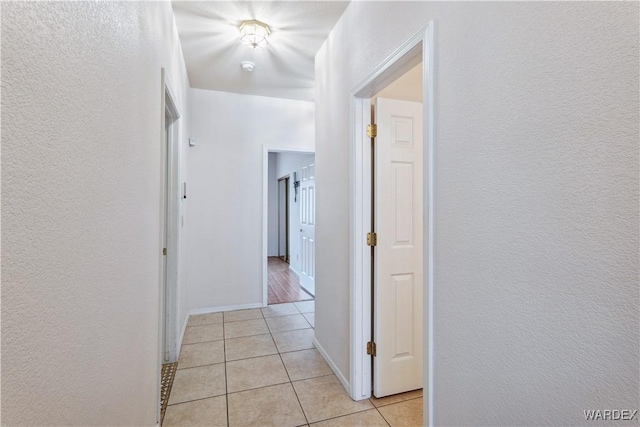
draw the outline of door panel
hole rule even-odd
[[[373,358],[374,370],[374,396],[380,397],[422,388],[423,317],[422,312],[423,277],[422,256],[423,246],[422,213],[423,209],[422,190],[422,104],[418,103],[378,98],[375,105],[375,120],[378,132],[375,142],[375,200],[374,213],[377,242],[374,253],[374,339],[377,355]]]
[[[313,164],[302,168],[300,190],[300,194],[301,242],[301,268],[300,283],[303,288],[313,295],[315,295],[315,168]]]

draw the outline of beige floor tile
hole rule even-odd
[[[255,319],[251,320],[230,322],[225,324],[225,338],[234,338],[246,336],[259,335],[270,333],[263,318],[259,319]]]
[[[332,374],[332,370],[318,351],[314,349],[311,349],[281,354],[281,356],[290,377],[292,381],[317,377]]]
[[[218,324],[223,323],[223,313],[207,313],[209,314],[192,315],[189,317],[188,326],[189,327],[195,326],[199,326],[211,324]]]
[[[224,341],[210,341],[212,342],[207,342],[183,345],[180,352],[178,369],[190,368],[193,367],[220,363],[224,362],[225,352],[225,345]]]
[[[314,329],[315,327],[315,313],[304,313],[303,315],[305,318]]]
[[[226,395],[216,397],[204,399],[178,404],[168,406],[165,415],[162,425],[163,427],[194,426],[198,426],[227,427],[227,418]]]
[[[241,310],[226,312],[224,314],[224,322],[230,322],[250,320],[257,319],[262,319],[263,317],[261,309],[247,309],[245,310]]]
[[[297,330],[278,333],[273,333],[273,337],[278,350],[281,353],[314,348],[313,342],[314,334],[314,329],[303,329],[301,330]]]
[[[334,375],[315,378],[293,382],[294,387],[308,421],[311,423],[349,414],[373,408],[373,404],[369,400],[357,401],[352,400],[342,385]]]
[[[187,327],[185,333],[183,340],[183,344],[191,344],[201,342],[220,340],[224,339],[223,330],[223,324],[212,324],[210,325],[197,326],[191,327]]]
[[[423,425],[423,399],[420,398],[415,399],[389,405],[378,408],[381,414],[392,427],[417,427]]]
[[[360,427],[364,426],[371,427],[388,427],[388,424],[376,409],[372,409],[345,416],[335,418],[312,424],[311,427]]]
[[[279,355],[271,355],[256,358],[233,361],[227,363],[227,381],[228,393],[230,393],[289,382],[289,378]]]
[[[301,329],[310,328],[310,324],[306,320],[301,314],[296,314],[298,315],[283,316],[267,318],[266,321],[272,333],[279,332]]]
[[[309,301],[294,302],[295,305],[301,313],[313,313],[315,310],[315,302],[316,301],[313,300]]]
[[[232,394],[228,394],[229,416],[229,426],[265,426],[292,427],[306,424],[306,420],[294,391],[290,383],[286,383]]]
[[[168,404],[180,403],[188,401],[226,394],[225,363],[220,364],[210,365],[192,368],[177,370],[172,387]]]
[[[277,350],[272,337],[270,333],[263,335],[259,335],[229,339],[225,340],[226,354],[226,360],[229,361],[256,357],[274,354],[277,354]]]
[[[300,312],[293,303],[284,303],[280,304],[274,304],[262,309],[262,312],[265,318],[272,317],[290,315],[300,314]]]
[[[378,407],[400,402],[417,398],[423,396],[423,390],[423,389],[402,393],[385,397],[379,399],[372,396],[371,400],[374,406]]]

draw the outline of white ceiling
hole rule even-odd
[[[314,97],[314,56],[349,3],[344,1],[172,1],[173,8],[191,86],[197,88],[256,95],[312,101]],[[242,21],[256,19],[266,23],[271,27],[271,33],[268,47],[253,49],[240,43],[238,26]],[[257,65],[252,73],[241,70],[240,63],[248,59]]]

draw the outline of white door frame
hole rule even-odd
[[[158,378],[158,423],[160,420],[160,401],[161,365],[166,362],[173,362],[177,360],[178,354],[178,339],[177,304],[179,236],[180,200],[180,162],[179,131],[181,115],[176,102],[176,98],[170,85],[166,70],[161,68],[161,156],[160,175],[161,179],[160,188],[160,241],[161,245],[158,249],[160,276],[159,303],[159,317],[158,321],[159,329],[158,362],[157,372]],[[165,219],[165,167],[167,168],[168,196],[168,205],[167,214]],[[172,117],[167,138],[165,138],[166,115]],[[167,257],[164,257],[162,244],[166,232]],[[166,258],[166,276],[165,274],[163,258]]]
[[[371,397],[372,384],[371,369],[372,365],[371,356],[366,354],[366,344],[372,335],[371,324],[371,265],[370,248],[366,243],[366,235],[371,229],[371,143],[365,132],[366,125],[371,121],[371,98],[390,83],[422,61],[423,103],[423,139],[425,143],[424,156],[424,199],[425,206],[423,218],[424,232],[424,278],[425,282],[424,303],[424,365],[425,425],[433,425],[433,231],[433,171],[434,121],[434,21],[430,21],[427,25],[383,61],[351,91],[352,132],[351,155],[351,199],[350,212],[351,224],[350,254],[351,295],[350,314],[350,395],[355,401]]]
[[[281,239],[281,234],[282,230],[280,229],[281,213],[281,202],[280,181],[284,181],[285,213],[284,211],[285,219],[285,260],[288,264],[290,261],[290,232],[289,228],[290,222],[290,211],[291,207],[289,201],[290,194],[289,193],[289,181],[291,178],[289,174],[278,178],[277,179],[278,187],[277,191],[278,197],[278,212],[277,216],[278,220],[278,251],[277,256],[280,257],[281,251],[280,245]]]
[[[262,220],[262,259],[260,260],[262,267],[262,278],[263,298],[262,303],[263,307],[267,307],[268,303],[268,264],[267,260],[268,256],[268,175],[269,171],[268,154],[270,153],[290,152],[300,154],[315,154],[315,150],[308,148],[296,148],[269,146],[263,145],[263,163],[262,167],[263,175],[263,197]]]

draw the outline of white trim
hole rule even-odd
[[[158,406],[157,417],[160,422],[160,400],[161,366],[165,360],[165,354],[169,355],[169,361],[176,361],[179,345],[177,338],[177,305],[179,233],[179,224],[178,220],[180,211],[179,187],[180,169],[179,147],[180,125],[179,119],[181,115],[176,102],[176,98],[170,84],[170,80],[165,69],[161,67],[161,97],[160,144],[161,154],[159,199],[160,227],[160,246],[158,250],[159,272],[160,281],[159,286],[158,341],[158,361],[157,372]],[[169,126],[169,134],[165,136],[166,114],[170,115],[172,120]],[[166,258],[162,253],[163,244],[166,244],[168,254]],[[165,198],[165,182],[168,183],[167,192],[167,202]],[[165,216],[165,201],[168,207]],[[166,276],[164,267],[166,262]],[[165,167],[167,175],[165,180]]]
[[[167,290],[169,311],[168,316],[169,330],[167,348],[169,355],[169,361],[173,362],[177,360],[179,346],[177,338],[178,327],[177,314],[177,304],[179,260],[179,240],[180,228],[179,224],[180,210],[180,163],[179,130],[180,124],[179,119],[181,115],[177,107],[175,95],[167,78],[165,78],[165,96],[168,101],[166,108],[172,116],[173,121],[170,125],[170,131],[169,144],[171,149],[167,151],[168,175],[167,180],[169,184],[168,193],[167,243]]]
[[[182,349],[182,344],[187,327],[189,318],[188,314],[183,323],[183,324],[181,332],[179,336],[178,345],[178,355],[177,353],[178,358],[179,358],[181,347]]]
[[[300,286],[304,291],[315,299],[315,294],[310,291],[304,284],[300,283]],[[300,273],[294,268],[290,265],[289,264],[289,269],[299,277],[300,277]]]
[[[262,266],[262,288],[263,292],[262,307],[267,307],[268,303],[268,265],[267,261],[268,257],[268,175],[269,171],[268,160],[268,155],[271,151],[275,153],[282,152],[289,152],[305,154],[315,154],[315,150],[307,148],[294,148],[269,146],[263,145],[262,186],[263,199],[262,203],[262,257],[260,263]]]
[[[423,415],[423,423],[429,426],[435,425],[434,400],[434,316],[434,301],[433,297],[434,283],[434,176],[435,112],[435,72],[434,60],[435,44],[435,21],[430,21],[427,27],[423,47],[423,57],[426,61],[427,65],[423,67],[423,100],[426,100],[425,116],[428,132],[428,149],[424,151],[424,164],[426,168],[425,175],[424,198],[427,202],[427,227],[425,227],[427,248],[423,255],[425,260],[423,264],[428,270],[424,276],[427,281],[427,292],[424,292],[424,298],[423,307],[426,307],[426,322],[424,342],[426,347],[424,353],[424,382],[427,386],[427,396],[422,398],[426,403],[427,413]]]
[[[318,342],[314,335],[313,341],[312,341],[317,350],[325,360],[332,370],[338,379],[346,390],[350,390],[350,386],[349,383],[345,377],[324,349]]]
[[[294,273],[299,276],[300,274],[293,266],[289,265],[289,269]]]
[[[352,201],[350,208],[352,213],[351,222],[352,238],[350,242],[351,274],[352,279],[351,294],[352,305],[350,319],[351,323],[350,362],[351,369],[350,380],[352,387],[349,391],[351,396],[355,400],[362,400],[371,396],[371,358],[366,355],[366,343],[371,336],[370,295],[364,291],[364,283],[371,283],[371,264],[370,249],[366,243],[366,233],[371,230],[371,216],[366,214],[365,206],[371,206],[371,150],[366,147],[367,138],[364,131],[366,124],[370,123],[371,115],[370,98],[358,98],[352,96],[352,116],[354,143],[351,147],[353,160],[351,189]],[[358,345],[354,343],[365,343],[365,345]]]
[[[192,309],[189,311],[189,315],[194,315],[215,313],[222,312],[238,310],[260,308],[264,306],[260,303],[251,303],[249,304],[244,304],[229,306],[205,307],[207,308]]]
[[[352,157],[350,221],[352,233],[350,245],[351,300],[350,311],[350,376],[352,387],[348,389],[353,400],[360,400],[371,396],[371,358],[365,352],[366,343],[371,337],[371,320],[370,259],[366,251],[366,233],[370,228],[370,177],[370,143],[363,131],[368,122],[366,107],[370,105],[370,98],[389,83],[417,64],[423,61],[423,139],[427,144],[424,153],[424,199],[428,204],[424,214],[425,249],[424,258],[426,289],[424,293],[425,349],[424,377],[426,425],[433,425],[433,239],[433,206],[434,116],[434,22],[430,21],[427,25],[382,62],[351,91]]]

